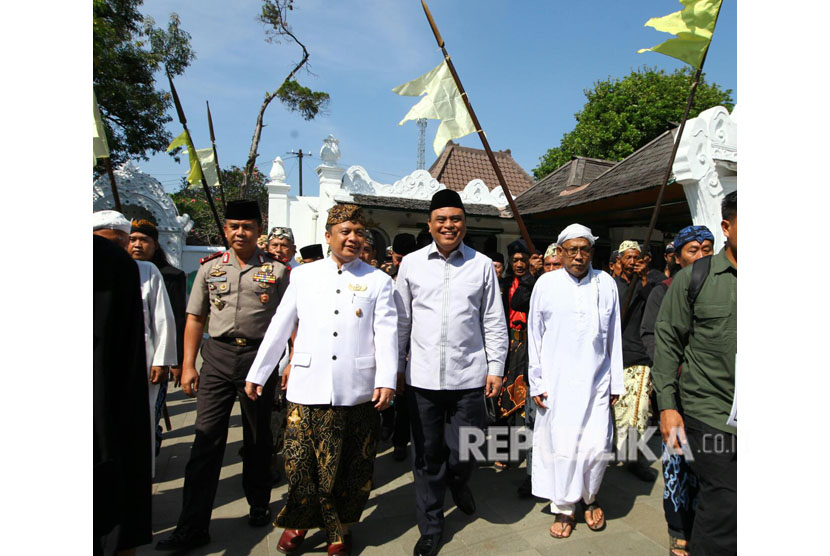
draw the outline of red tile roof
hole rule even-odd
[[[447,188],[461,192],[470,181],[481,178],[490,190],[500,187],[497,177],[484,150],[461,146],[453,142],[449,141],[438,158],[429,169],[429,173]],[[534,185],[536,181],[511,157],[511,150],[493,152],[495,157],[509,189],[514,198],[519,196]]]

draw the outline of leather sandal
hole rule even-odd
[[[277,547],[278,551],[285,554],[289,554],[299,549],[302,544],[307,533],[307,530],[297,529],[285,529],[280,538]]]
[[[586,516],[586,525],[593,531],[599,531],[603,530],[606,526],[606,521],[604,512],[597,502],[596,500],[590,504],[585,504],[583,501],[584,511],[586,515],[589,511],[592,517],[594,517],[594,513],[597,509],[602,512],[602,516],[593,526],[589,524]]]
[[[670,535],[670,541],[669,556],[689,556],[689,544],[687,540],[681,539]],[[680,542],[684,543],[681,547]],[[675,552],[676,550],[682,552]]]
[[[554,533],[553,527],[552,525],[549,531],[551,536],[558,539],[567,538],[571,535],[575,527],[575,520],[573,515],[569,515],[560,513],[555,515],[554,524],[555,525],[559,523],[563,524],[563,531],[559,534]],[[564,526],[569,526],[572,528],[565,534]]]

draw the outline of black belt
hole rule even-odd
[[[214,337],[213,339],[220,342],[237,346],[244,347],[242,346],[258,347],[262,343],[262,339],[250,339],[238,337],[223,337]]]

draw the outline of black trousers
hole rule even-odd
[[[444,520],[443,509],[446,487],[455,488],[467,483],[476,465],[476,460],[461,461],[459,450],[460,427],[484,427],[485,413],[483,388],[460,390],[426,390],[407,385],[406,390],[412,435],[412,463],[416,496],[416,513],[419,530],[422,535],[442,533]]]
[[[693,556],[724,556],[737,554],[737,496],[736,492],[737,478],[737,436],[719,431],[693,418],[684,416],[686,435],[694,460],[689,462],[694,473],[698,477],[699,491],[698,500],[690,543],[690,551]]]
[[[262,395],[255,403],[244,394],[245,378],[259,348],[251,346],[236,346],[208,339],[203,346],[201,352],[204,362],[200,373],[194,441],[185,473],[182,511],[179,518],[177,529],[187,532],[194,532],[208,529],[225,450],[230,416],[235,399],[240,399],[243,421],[243,490],[250,506],[267,506],[270,501],[271,486],[269,465],[273,442],[270,427],[270,415],[278,376],[275,372],[264,386]]]

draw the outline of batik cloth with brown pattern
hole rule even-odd
[[[286,426],[283,451],[286,475],[289,487],[286,504],[277,516],[274,526],[293,529],[324,528],[329,543],[343,543],[342,526],[358,522],[371,492],[373,469],[380,428],[380,415],[371,402],[353,406],[315,406],[298,404],[288,401],[286,411]]]
[[[649,398],[653,387],[651,379],[650,367],[643,365],[635,365],[623,369],[625,392],[613,407],[615,423],[616,450],[624,454],[628,453],[625,446],[631,427],[635,428],[641,436],[645,433],[649,415]]]
[[[527,328],[521,330],[509,328],[509,349],[506,359],[502,390],[498,400],[498,404],[501,418],[506,418],[524,408],[526,400],[527,388],[526,375],[528,371]]]
[[[365,226],[366,224],[364,214],[359,206],[351,204],[338,204],[330,208],[329,211],[326,223],[327,226],[332,226],[346,221],[355,222],[359,222]]]

